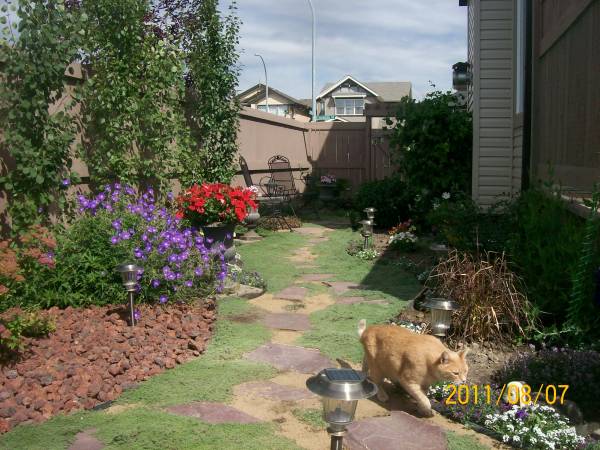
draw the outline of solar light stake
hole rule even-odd
[[[454,301],[442,298],[430,298],[422,305],[431,310],[431,319],[432,335],[440,337],[445,337],[451,325],[452,317],[453,312],[459,309],[459,305]]]
[[[343,438],[347,431],[346,427],[353,421],[359,399],[369,398],[377,393],[377,386],[366,378],[365,373],[349,369],[341,369],[329,368],[323,370],[318,374],[308,379],[306,383],[308,389],[322,398],[323,404],[323,418],[329,425],[327,430],[331,437],[331,450],[343,450]]]
[[[372,207],[368,207],[363,210],[366,214],[368,219],[372,221],[374,220],[375,212],[377,211],[376,209]]]
[[[369,243],[369,239],[372,237],[373,233],[373,221],[369,219],[370,220],[364,220],[360,222],[362,225],[361,235],[363,236],[364,240],[363,246],[363,250],[367,250],[370,246]]]
[[[137,285],[137,277],[138,273],[141,269],[139,266],[129,263],[118,265],[116,270],[121,274],[123,286],[128,294],[130,311],[130,325],[133,326],[135,325],[134,303],[134,298],[135,292]]]

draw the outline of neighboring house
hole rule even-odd
[[[366,104],[389,103],[398,103],[404,96],[412,97],[412,86],[410,82],[360,82],[348,74],[336,83],[327,83],[316,99],[317,103],[318,121],[351,121],[362,122],[366,121],[364,110]]]
[[[310,121],[310,109],[305,101],[300,101],[276,89],[269,86],[268,112],[283,117],[291,118],[302,122],[306,122]],[[265,84],[259,83],[237,95],[238,100],[240,101],[241,105],[267,112],[266,89]]]
[[[459,6],[468,6],[468,51],[471,79],[468,89],[468,105],[473,114],[473,198],[482,205],[490,205],[500,196],[517,193],[536,179],[549,180],[574,193],[576,197],[585,196],[600,179],[600,26],[600,0],[459,0]]]

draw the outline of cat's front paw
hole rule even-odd
[[[426,418],[429,418],[434,416],[434,413],[431,407],[427,408],[419,408],[418,411],[420,415]]]

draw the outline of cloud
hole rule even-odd
[[[316,66],[317,70],[316,92],[319,92],[324,84],[350,74],[363,81],[411,81],[417,98],[431,90],[429,83],[430,79],[440,89],[451,89],[451,65],[466,58],[466,8],[461,8],[455,0],[431,0],[414,2],[409,0],[313,0],[317,18]],[[307,0],[238,0],[239,15],[243,23],[240,33],[240,43],[242,71],[240,79],[240,90],[264,80],[262,63],[254,54],[259,53],[265,58],[270,85],[299,98],[308,98],[311,94],[311,15]]]

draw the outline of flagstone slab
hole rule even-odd
[[[262,322],[268,327],[274,329],[298,331],[305,331],[310,329],[311,325],[308,316],[306,315],[294,313],[271,313],[264,315]]]
[[[208,423],[212,424],[235,423],[242,424],[259,423],[261,420],[235,408],[221,403],[203,402],[194,402],[192,403],[178,405],[167,408],[170,412],[180,415],[196,418]]]
[[[331,282],[324,282],[324,284],[334,289],[335,294],[338,295],[343,294],[350,290],[357,290],[364,289],[365,286],[352,282],[338,281]]]
[[[236,387],[236,392],[240,395],[254,396],[271,400],[282,401],[296,401],[314,398],[318,397],[306,388],[299,389],[294,387],[281,385],[270,381],[259,381],[257,382],[250,382],[244,383]]]
[[[326,280],[334,276],[333,274],[306,274],[301,276],[300,280],[303,281],[311,282],[322,281]]]
[[[291,286],[284,289],[274,296],[277,298],[287,300],[296,301],[300,301],[304,300],[308,293],[308,289],[303,287]]]
[[[291,370],[306,374],[314,374],[325,368],[336,367],[335,364],[317,350],[294,346],[284,345],[280,344],[268,343],[245,355],[245,358],[252,361],[270,364],[280,370]]]
[[[402,411],[392,411],[390,416],[363,419],[352,423],[348,428],[348,434],[344,440],[345,446],[349,450],[447,450],[447,438],[443,430],[439,427],[426,422]]]
[[[75,436],[75,440],[67,450],[100,450],[104,448],[104,444],[99,440],[93,436],[97,430],[95,429],[90,429],[82,431]]]

